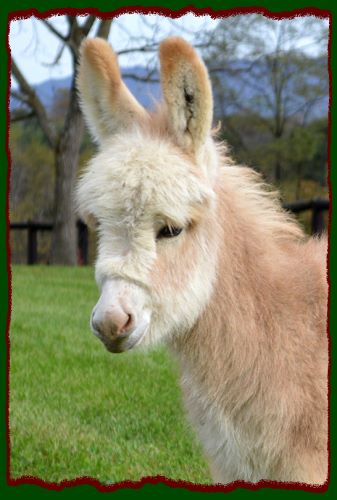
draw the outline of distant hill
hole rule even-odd
[[[159,100],[161,95],[161,91],[159,81],[159,76],[157,71],[151,78],[151,80],[158,80],[155,82],[152,81],[148,82],[144,81],[148,73],[146,67],[137,66],[123,70],[122,71],[123,75],[131,74],[136,76],[139,80],[133,78],[123,77],[125,82],[130,90],[144,107],[149,109],[153,108],[155,102]],[[71,77],[64,77],[66,78],[48,80],[34,86],[34,88],[45,107],[49,112],[52,108],[54,100],[58,92],[63,89],[67,89],[70,87]],[[10,108],[15,109],[21,106],[21,103],[16,99],[12,97],[10,103]]]
[[[214,86],[215,115],[221,115],[220,109],[223,105],[223,111],[227,114],[239,112],[241,108],[231,102],[231,94],[232,90],[239,91],[241,97],[240,102],[254,112],[258,112],[267,117],[269,113],[258,98],[257,88],[262,85],[265,92],[270,96],[272,95],[270,83],[244,71],[245,61],[233,61],[231,71],[218,71],[215,73],[217,81],[221,83],[221,92],[217,91],[217,87]],[[122,69],[124,80],[130,90],[133,94],[143,106],[149,109],[153,109],[155,102],[159,100],[161,96],[161,91],[159,81],[159,75],[157,71],[152,73],[150,81],[145,81],[147,76],[147,68],[140,66]],[[69,88],[71,77],[66,78],[49,80],[35,86],[36,91],[47,110],[51,110],[55,97],[60,90]],[[311,108],[309,119],[319,118],[327,116],[328,110],[328,94],[317,101]],[[289,99],[288,106],[293,106],[293,109],[301,109],[301,99],[297,96]],[[12,110],[21,106],[17,99],[11,98],[10,106]],[[290,97],[292,93],[292,88],[288,88]],[[127,76],[132,74],[137,78],[131,78]]]

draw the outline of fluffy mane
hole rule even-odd
[[[273,189],[269,184],[264,181],[262,174],[249,167],[237,164],[232,158],[229,147],[225,142],[218,139],[219,131],[219,126],[212,131],[213,144],[209,146],[214,148],[216,153],[217,171],[214,177],[214,183],[220,183],[223,179],[224,189],[229,189],[235,196],[240,198],[240,209],[244,210],[247,217],[258,222],[265,235],[278,241],[288,240],[302,243],[308,239],[294,215],[282,207],[279,191]],[[150,113],[147,120],[141,124],[140,133],[150,137],[156,137],[162,140],[172,142],[178,147],[174,136],[170,130],[169,122],[170,118],[167,112],[167,106],[160,102],[155,105],[155,111]],[[191,159],[191,155],[180,150],[180,154]]]

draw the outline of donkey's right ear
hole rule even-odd
[[[172,37],[163,41],[160,46],[161,79],[164,97],[167,107],[170,127],[178,144],[186,151],[197,154],[203,146],[211,131],[213,108],[213,101],[210,81],[206,67],[191,45],[179,37]]]
[[[77,81],[81,107],[88,126],[95,140],[100,143],[106,138],[120,131],[131,127],[133,123],[147,119],[147,113],[130,92],[122,80],[116,55],[109,44],[101,38],[87,39],[82,42]]]

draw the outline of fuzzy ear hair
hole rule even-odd
[[[147,113],[130,92],[122,80],[116,55],[109,44],[101,38],[95,38],[82,41],[80,61],[78,72],[77,83],[82,110],[89,128],[95,140],[100,143],[106,138],[124,129],[131,127],[134,122],[146,119]]]
[[[193,47],[180,37],[172,37],[163,41],[160,46],[161,80],[164,97],[168,110],[171,130],[174,134],[179,145],[188,152],[197,153],[204,143],[211,129],[213,110],[213,102],[211,86],[207,70],[203,62],[199,57]]]

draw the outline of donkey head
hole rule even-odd
[[[91,315],[91,328],[111,352],[123,352],[138,344],[150,344],[163,337],[171,337],[192,327],[210,295],[214,274],[215,244],[214,236],[215,210],[213,185],[217,166],[215,147],[211,138],[212,96],[207,70],[192,47],[181,38],[169,38],[160,45],[161,79],[164,101],[155,113],[150,114],[136,101],[122,81],[116,56],[108,43],[101,39],[88,39],[82,44],[78,81],[78,87],[83,112],[91,133],[100,146],[100,150],[90,163],[78,183],[77,202],[80,215],[89,225],[94,223],[98,233],[98,252],[95,277],[102,293]]]

